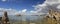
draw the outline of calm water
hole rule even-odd
[[[23,21],[34,20],[32,21],[36,20],[41,19],[44,17],[42,16],[8,16],[10,20],[14,20],[18,21],[22,20]]]
[[[35,21],[40,20],[44,17],[42,16],[28,16],[30,15],[26,16],[14,16],[10,15],[9,17],[8,15],[9,20],[13,22],[18,21],[22,21],[20,20],[25,21]]]

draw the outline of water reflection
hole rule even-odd
[[[39,21],[44,17],[42,16],[28,16],[30,15],[26,16],[13,16],[12,15],[8,16],[9,19],[11,24],[19,22],[20,23],[21,22],[22,24],[23,21],[28,23],[31,22],[35,22]]]

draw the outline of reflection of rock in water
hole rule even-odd
[[[0,24],[3,22],[1,22],[2,20],[1,21],[2,18],[1,16],[0,18]]]
[[[16,16],[21,16],[21,14],[16,14]]]

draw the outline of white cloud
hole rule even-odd
[[[35,11],[29,11],[32,13],[38,13]]]
[[[60,9],[60,5],[58,5],[57,8]]]
[[[28,9],[23,9],[22,12],[26,12],[27,10]]]
[[[0,8],[0,15],[3,15],[4,11],[7,11],[8,13],[8,15],[13,15],[18,11],[14,9],[9,8],[11,9]]]
[[[4,2],[8,0],[2,0]]]
[[[9,8],[9,9],[4,8],[0,8],[0,15],[3,15],[3,12],[6,11],[8,12],[8,15],[16,15],[16,14],[27,15],[26,13],[27,11],[27,9],[19,10],[20,11],[13,9]]]
[[[58,8],[56,9],[60,9],[60,5],[59,7],[60,3],[60,0],[46,0],[46,2],[45,0],[43,4],[38,4],[32,7],[36,8],[35,9],[37,13],[44,13],[42,14],[47,13],[49,12],[47,11],[51,8],[54,9]]]
[[[34,13],[34,11],[29,11],[32,13]]]
[[[45,3],[47,3],[51,5],[51,4],[55,4],[60,3],[60,0],[46,0]]]

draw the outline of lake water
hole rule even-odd
[[[36,20],[41,19],[44,17],[42,16],[31,16],[27,15],[29,16],[8,16],[10,20],[12,20],[21,21],[19,20],[25,21],[34,20],[32,21]]]
[[[8,17],[11,23],[13,23],[19,21],[37,21],[43,19],[43,16],[28,16],[30,15],[26,16],[15,16],[12,15],[8,16]]]

